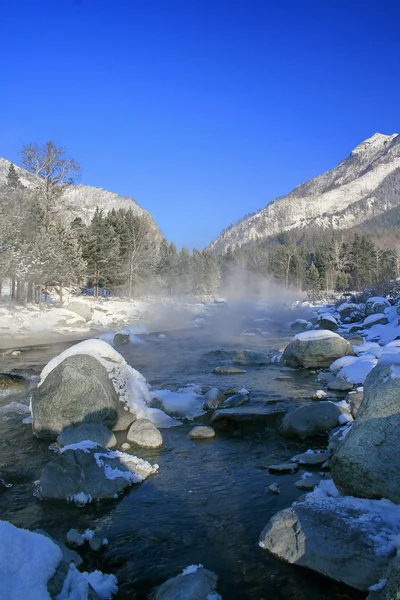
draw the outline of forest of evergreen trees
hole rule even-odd
[[[358,290],[398,276],[400,263],[396,243],[384,236],[364,230],[339,232],[315,230],[296,231],[280,234],[273,239],[260,241],[246,247],[231,249],[218,257],[205,250],[179,250],[160,236],[149,216],[145,213],[139,215],[132,210],[113,210],[106,214],[97,209],[89,225],[69,215],[67,206],[60,212],[60,192],[72,183],[80,166],[65,158],[65,151],[48,142],[41,148],[34,146],[25,147],[22,153],[24,166],[38,176],[38,186],[28,188],[23,186],[13,165],[9,169],[6,183],[0,187],[0,295],[3,280],[10,279],[11,299],[20,303],[41,302],[42,291],[49,286],[57,286],[62,304],[62,291],[67,285],[92,289],[95,296],[103,289],[131,298],[150,292],[165,295],[216,294],[237,280],[250,292],[256,292],[261,283],[272,279],[286,287],[307,291],[312,298],[334,291]],[[38,164],[47,165],[49,156],[57,161],[49,170],[33,167]]]

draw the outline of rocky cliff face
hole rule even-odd
[[[281,232],[313,225],[326,228],[343,229],[353,227],[378,216],[400,204],[400,134],[386,135],[377,133],[352,150],[350,155],[335,168],[300,185],[287,195],[272,202],[259,212],[229,229],[210,244],[209,248],[215,252],[223,252],[230,246],[234,248]]]
[[[60,198],[60,209],[65,208],[65,212],[69,213],[71,220],[77,217],[81,217],[84,222],[88,224],[93,216],[97,208],[101,209],[105,212],[109,212],[113,209],[123,209],[127,210],[132,209],[137,215],[147,215],[153,221],[155,230],[161,237],[161,233],[150,213],[138,205],[136,201],[129,197],[125,197],[103,189],[90,186],[78,185],[68,186]],[[21,183],[26,187],[31,188],[35,188],[37,177],[24,169],[14,165]],[[7,176],[9,169],[10,161],[0,157],[0,185],[6,184]]]

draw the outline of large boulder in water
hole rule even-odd
[[[325,401],[303,406],[293,410],[286,415],[281,426],[280,432],[283,436],[303,439],[309,437],[317,435],[324,435],[334,428],[352,418],[346,409],[330,401]]]
[[[87,354],[79,354],[66,358],[48,374],[44,381],[34,392],[32,396],[32,408],[33,430],[38,437],[56,437],[68,426],[83,423],[100,423],[111,429],[116,422],[119,412],[123,411],[123,407],[108,375],[107,371],[99,361]]]
[[[153,467],[147,462],[130,455],[105,449],[93,442],[88,441],[81,443],[79,448],[73,447],[65,447],[57,458],[46,465],[42,472],[40,480],[40,494],[45,499],[61,499],[84,504],[95,500],[110,499],[114,498],[127,487],[134,483],[139,483],[149,475],[157,471],[157,464]]]
[[[364,396],[355,421],[349,433],[340,444],[333,457],[331,465],[333,478],[339,490],[346,494],[367,498],[387,498],[396,503],[400,503],[399,450],[400,410],[400,355],[384,355],[368,375],[364,385]]]
[[[302,502],[296,502],[291,507],[276,514],[269,522],[262,532],[260,538],[260,546],[276,557],[286,562],[306,567],[360,590],[366,590],[381,579],[385,574],[389,555],[394,550],[396,534],[393,524],[400,516],[399,508],[391,506],[390,510],[379,502],[373,502],[346,497],[340,497],[331,482],[326,481]],[[332,496],[323,492],[332,487]]]
[[[339,335],[332,331],[326,330],[314,330],[301,333],[295,336],[285,349],[281,358],[281,362],[293,368],[322,368],[327,367],[336,359],[346,355],[354,355],[352,347],[350,343]]]

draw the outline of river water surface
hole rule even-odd
[[[61,541],[72,526],[78,529],[97,528],[110,542],[98,556],[86,549],[84,556],[86,570],[100,568],[103,572],[116,574],[119,582],[118,600],[144,600],[154,586],[179,573],[187,565],[200,563],[219,576],[219,591],[225,600],[341,600],[366,598],[362,594],[303,569],[276,561],[258,546],[259,533],[276,512],[287,507],[302,494],[294,485],[304,469],[293,475],[270,475],[266,467],[270,464],[286,461],[295,454],[310,448],[323,448],[326,442],[322,439],[299,443],[281,438],[277,432],[277,424],[219,429],[213,440],[191,440],[187,435],[194,423],[162,431],[164,444],[160,451],[134,450],[135,454],[159,465],[159,472],[115,501],[84,506],[39,500],[35,494],[35,485],[45,464],[54,457],[48,442],[33,438],[30,425],[21,423],[24,415],[0,411],[0,477],[13,486],[9,488],[0,487],[0,518],[31,530],[42,528]],[[290,335],[280,326],[279,319],[255,325],[254,316],[263,317],[262,313],[228,323],[221,306],[205,328],[171,332],[163,340],[154,333],[144,337],[146,344],[123,346],[120,350],[128,362],[142,373],[155,388],[177,389],[191,383],[228,389],[246,386],[251,398],[263,402],[288,402],[294,405],[309,401],[318,385],[311,374],[281,369],[277,366],[248,367],[243,375],[213,375],[212,368],[229,363],[229,359],[213,352],[218,349],[233,350],[248,348],[269,353],[277,351],[289,341]],[[70,343],[27,348],[17,358],[8,354],[0,357],[0,371],[9,372],[18,369],[33,378],[48,361],[64,349]],[[0,407],[14,401],[28,404],[29,392],[18,396],[0,397]],[[267,335],[239,335],[246,326],[259,326],[269,331]],[[280,495],[267,494],[266,487],[277,481],[282,491]],[[207,416],[195,419],[201,423]]]

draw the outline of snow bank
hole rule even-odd
[[[337,359],[329,366],[329,370],[334,374],[336,375],[340,370],[341,369],[346,366],[357,360],[356,357],[352,356],[347,356],[347,355]]]
[[[342,377],[350,383],[355,384],[363,384],[366,378],[369,373],[376,365],[378,361],[374,356],[368,355],[362,355],[356,358],[356,359],[340,369],[337,373],[338,377]]]
[[[5,521],[0,521],[0,598],[7,600],[51,600],[47,590],[47,582],[54,574],[62,558],[61,550],[52,540],[45,536],[22,529],[20,529]]]
[[[88,600],[89,583],[94,589],[100,600],[109,600],[118,590],[117,583],[117,579],[115,575],[107,575],[97,570],[91,573],[84,572],[82,573],[72,564],[71,564],[62,589],[56,600]]]

